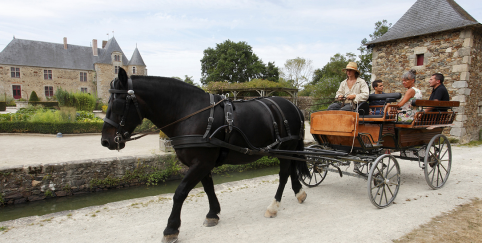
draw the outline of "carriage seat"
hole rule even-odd
[[[372,111],[376,109],[383,111],[384,111],[385,105],[392,102],[395,102],[402,97],[401,93],[385,93],[383,94],[370,94],[368,99],[369,107]],[[384,118],[383,114],[374,115],[367,114],[362,117],[366,118]],[[385,104],[381,105],[370,105],[371,101],[372,102],[376,100],[383,100]]]

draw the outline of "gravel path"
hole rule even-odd
[[[401,166],[402,182],[395,204],[385,209],[379,210],[371,204],[368,198],[365,180],[353,177],[340,177],[335,173],[329,172],[327,178],[320,186],[305,189],[308,195],[305,203],[299,205],[288,182],[277,218],[269,219],[263,216],[267,206],[272,202],[277,186],[277,175],[268,176],[217,185],[216,190],[222,209],[219,225],[209,228],[203,227],[202,223],[208,210],[207,196],[198,188],[193,190],[183,208],[179,242],[353,242],[391,242],[444,212],[449,211],[475,197],[482,198],[482,182],[480,178],[482,174],[482,147],[461,147],[453,146],[453,165],[448,183],[440,190],[431,190],[426,184],[423,173],[416,162],[398,160]],[[172,194],[130,200],[38,217],[29,217],[0,223],[0,228],[6,229],[0,232],[0,242],[160,242],[172,205]]]

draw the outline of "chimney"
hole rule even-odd
[[[102,45],[102,49],[104,49],[107,43],[107,41],[103,40]]]
[[[94,40],[93,38],[92,43],[93,56],[98,56],[97,40],[95,38]]]
[[[63,39],[64,49],[67,50],[67,37],[64,37]]]

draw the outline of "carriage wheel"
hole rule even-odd
[[[328,170],[327,171],[328,165],[327,167],[325,163],[323,158],[321,162],[314,157],[307,156],[307,159],[312,160],[314,160],[310,162],[306,162],[311,176],[311,179],[307,177],[300,177],[301,182],[306,186],[311,187],[313,187],[319,185],[325,178],[327,174]],[[317,145],[312,145],[307,148],[325,149],[323,146],[319,145],[315,144]]]
[[[311,177],[311,179],[305,176],[301,178],[301,182],[305,185],[309,187],[313,187],[319,185],[326,177],[328,170],[327,171],[327,166],[322,166],[322,164],[318,162],[307,162],[307,164]]]
[[[368,193],[370,200],[376,207],[380,208],[384,208],[389,206],[393,202],[396,197],[400,186],[400,168],[396,158],[390,155],[386,154],[377,158],[373,164],[370,170],[368,177]]]
[[[442,188],[448,179],[450,173],[452,161],[451,145],[448,139],[443,135],[440,134],[433,137],[429,143],[427,147],[426,153],[424,159],[424,168],[425,178],[427,183],[431,188],[436,189]]]
[[[371,164],[369,163],[365,163],[355,162],[354,165],[354,172],[362,176],[367,177],[368,177],[370,169]]]

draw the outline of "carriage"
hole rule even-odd
[[[384,208],[392,204],[396,197],[400,187],[400,167],[397,159],[416,161],[424,173],[427,184],[434,189],[438,189],[444,186],[449,176],[452,163],[452,154],[450,142],[443,133],[444,129],[452,124],[457,113],[450,109],[459,106],[459,101],[444,101],[414,100],[411,105],[423,108],[430,107],[448,111],[440,112],[417,112],[412,123],[396,122],[399,111],[396,106],[390,104],[401,97],[401,93],[390,93],[378,95],[371,94],[368,101],[377,100],[385,100],[385,106],[369,106],[370,111],[383,110],[379,115],[370,115],[370,113],[341,111],[320,111],[311,114],[311,133],[317,144],[304,148],[308,153],[307,157],[311,178],[304,176],[301,180],[304,185],[311,187],[319,185],[326,177],[328,171],[337,171],[340,175],[344,174],[366,179],[369,199],[377,208]],[[340,166],[351,166],[353,163],[353,172],[341,171]],[[330,153],[330,155],[321,155],[317,153]],[[309,155],[315,153],[319,155]]]

